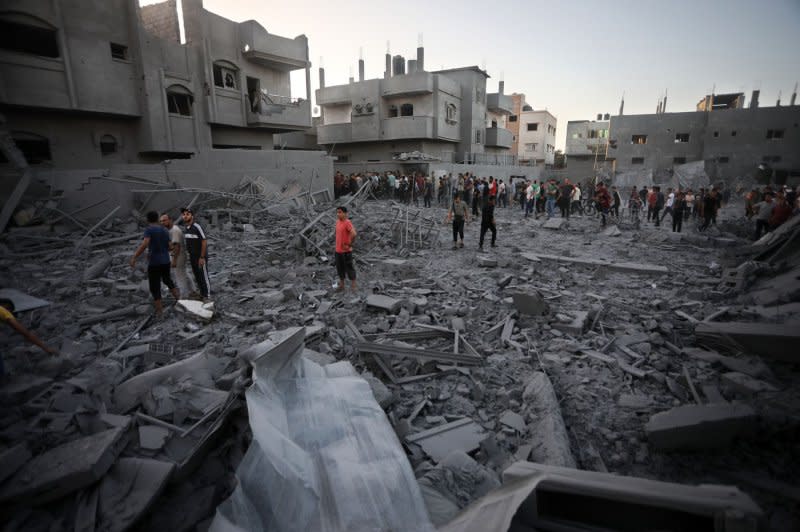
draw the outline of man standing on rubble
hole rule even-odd
[[[357,288],[356,283],[356,275],[352,253],[352,246],[357,234],[352,223],[347,217],[347,209],[344,205],[337,208],[337,219],[335,229],[335,262],[339,280],[338,291],[344,291],[345,276],[351,280],[351,287],[354,292]]]
[[[494,215],[495,203],[495,196],[489,195],[487,203],[483,208],[482,211],[480,235],[479,245],[479,249],[483,251],[483,244],[485,235],[488,229],[492,232],[491,243],[491,247],[495,247],[497,232]]]
[[[207,240],[204,231],[200,225],[195,222],[193,210],[187,206],[181,209],[183,220],[185,224],[185,238],[186,248],[189,255],[190,262],[195,279],[201,296],[204,301],[210,297],[210,281],[207,268]]]
[[[464,225],[468,218],[468,209],[466,204],[462,202],[460,196],[456,195],[447,217],[447,222],[452,220],[453,238],[453,249],[456,249],[459,245],[458,239],[460,235],[460,246],[463,248],[464,232]]]
[[[174,225],[172,218],[169,214],[163,213],[160,218],[160,222],[168,230],[170,237],[170,245],[171,267],[175,274],[175,279],[179,292],[185,297],[190,297],[193,291],[191,282],[186,271],[186,246],[183,232],[178,226]]]
[[[150,291],[153,298],[156,315],[161,316],[163,312],[161,289],[161,282],[166,285],[177,302],[181,295],[173,282],[170,273],[170,257],[169,253],[170,237],[169,233],[159,222],[159,216],[157,212],[151,210],[147,215],[148,226],[144,232],[144,239],[130,259],[131,268],[135,268],[137,258],[147,249],[148,253],[148,267],[147,271]]]

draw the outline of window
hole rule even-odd
[[[686,157],[673,157],[673,164],[685,164],[686,162]]]
[[[555,127],[553,126],[548,124],[547,129],[548,134],[555,134]]]
[[[29,164],[33,165],[51,161],[52,159],[49,142],[47,138],[36,134],[24,132],[12,132],[12,138],[17,147],[22,153]]]
[[[633,157],[631,160],[631,164],[634,165],[640,165],[644,164],[644,158],[642,157]]]
[[[214,86],[231,89],[236,89],[238,84],[237,81],[237,70],[233,64],[221,61],[214,63],[213,68]]]
[[[607,138],[608,136],[608,129],[601,129],[603,130],[599,130],[600,138]]]
[[[729,163],[729,157],[727,156],[720,156],[719,158],[718,156],[717,162],[720,164],[725,164]]]
[[[675,143],[688,143],[689,141],[689,137],[690,137],[689,133],[677,133],[675,136]]]
[[[101,137],[99,144],[102,156],[110,155],[117,152],[117,141],[112,135],[106,134]]]
[[[482,136],[481,131],[482,130],[478,129],[474,132],[476,133],[475,138],[476,140],[474,141],[478,144],[481,144],[482,142]]]
[[[475,97],[476,95],[476,103],[481,103],[482,101],[482,91],[479,89],[481,88],[476,88]]]
[[[31,24],[25,24],[8,20],[0,20],[0,48],[28,54],[54,58],[60,57],[59,49],[55,29],[45,27],[38,20],[31,18]]]
[[[781,156],[771,156],[767,155],[762,157],[762,162],[769,163],[777,163],[781,161]]]
[[[732,130],[731,132],[731,136],[734,137],[737,135],[737,131],[736,130]]]
[[[183,116],[192,116],[192,109],[193,97],[187,89],[179,85],[172,85],[167,90],[168,112],[171,114],[175,114]]]
[[[124,60],[128,60],[128,47],[120,44],[111,42],[110,47],[111,55],[113,59]]]
[[[773,130],[771,129],[767,131],[767,133],[766,138],[769,139],[774,140],[783,139],[784,137],[784,130]]]
[[[446,121],[452,124],[456,123],[457,119],[457,108],[455,104],[451,103],[447,103],[445,106],[446,114]]]
[[[549,152],[554,152],[554,145],[547,144],[546,147],[546,151]]]
[[[538,143],[526,143],[524,147],[526,152],[534,152],[536,151],[538,147]]]
[[[631,143],[634,144],[638,144],[642,145],[647,143],[647,135],[643,135],[639,134],[640,135],[632,135]]]
[[[510,123],[511,122],[517,122],[518,118],[517,115],[510,115],[508,119]]]
[[[587,138],[596,138],[598,137],[598,133],[597,130],[589,130],[588,133]]]
[[[718,138],[719,136],[719,131],[715,131],[714,130],[713,135],[714,138]]]
[[[538,129],[538,123],[528,123],[527,126],[527,131],[537,131]]]
[[[390,105],[389,108],[389,118],[393,118],[398,116],[398,109],[396,105]]]
[[[413,116],[413,105],[409,103],[406,103],[401,105],[400,110],[400,116]]]

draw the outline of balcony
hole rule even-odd
[[[240,23],[240,32],[241,40],[240,47],[243,57],[259,65],[275,70],[285,72],[306,68],[310,65],[308,61],[308,41],[304,35],[291,39],[270,34],[257,22],[251,20]]]
[[[350,103],[352,102],[351,89],[351,85],[340,85],[321,88],[316,90],[316,103],[321,106],[326,105],[334,105]]]
[[[486,134],[485,145],[491,147],[511,148],[513,141],[513,135],[511,131],[504,128],[490,128],[486,128]]]
[[[509,115],[513,114],[513,102],[511,97],[509,96],[497,93],[487,94],[487,109],[492,112]]]
[[[385,97],[389,96],[404,95],[429,94],[433,93],[434,85],[434,77],[432,73],[426,72],[418,72],[413,74],[398,75],[381,81],[381,94]]]
[[[311,127],[311,109],[310,102],[303,100],[295,100],[285,97],[262,94],[261,100],[254,106],[247,108],[247,125],[272,129],[278,131],[304,130]]]
[[[342,123],[338,124],[321,125],[317,127],[317,140],[318,144],[323,145],[331,144],[352,142],[352,123]]]
[[[381,120],[381,138],[385,140],[416,139],[433,138],[433,134],[434,118],[429,116],[412,116],[410,117],[400,117],[385,119]]]

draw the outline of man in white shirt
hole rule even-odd
[[[171,217],[167,214],[162,214],[160,218],[160,223],[168,230],[170,237],[170,247],[171,267],[175,274],[175,279],[180,293],[187,297],[196,292],[194,285],[187,273],[186,268],[186,258],[187,254],[184,233],[178,226],[174,225]]]
[[[571,209],[572,213],[578,211],[582,216],[584,213],[583,208],[581,202],[581,191],[580,186],[576,185],[573,188],[571,196]]]
[[[664,211],[661,217],[661,221],[669,214],[671,215],[673,210],[673,206],[675,198],[675,194],[672,188],[668,188],[668,194],[666,202]]]

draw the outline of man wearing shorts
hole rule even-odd
[[[352,291],[356,291],[356,274],[352,254],[352,246],[357,234],[352,223],[347,217],[347,208],[343,206],[337,208],[337,218],[335,230],[335,262],[339,280],[338,291],[344,291],[345,276],[350,279]]]

